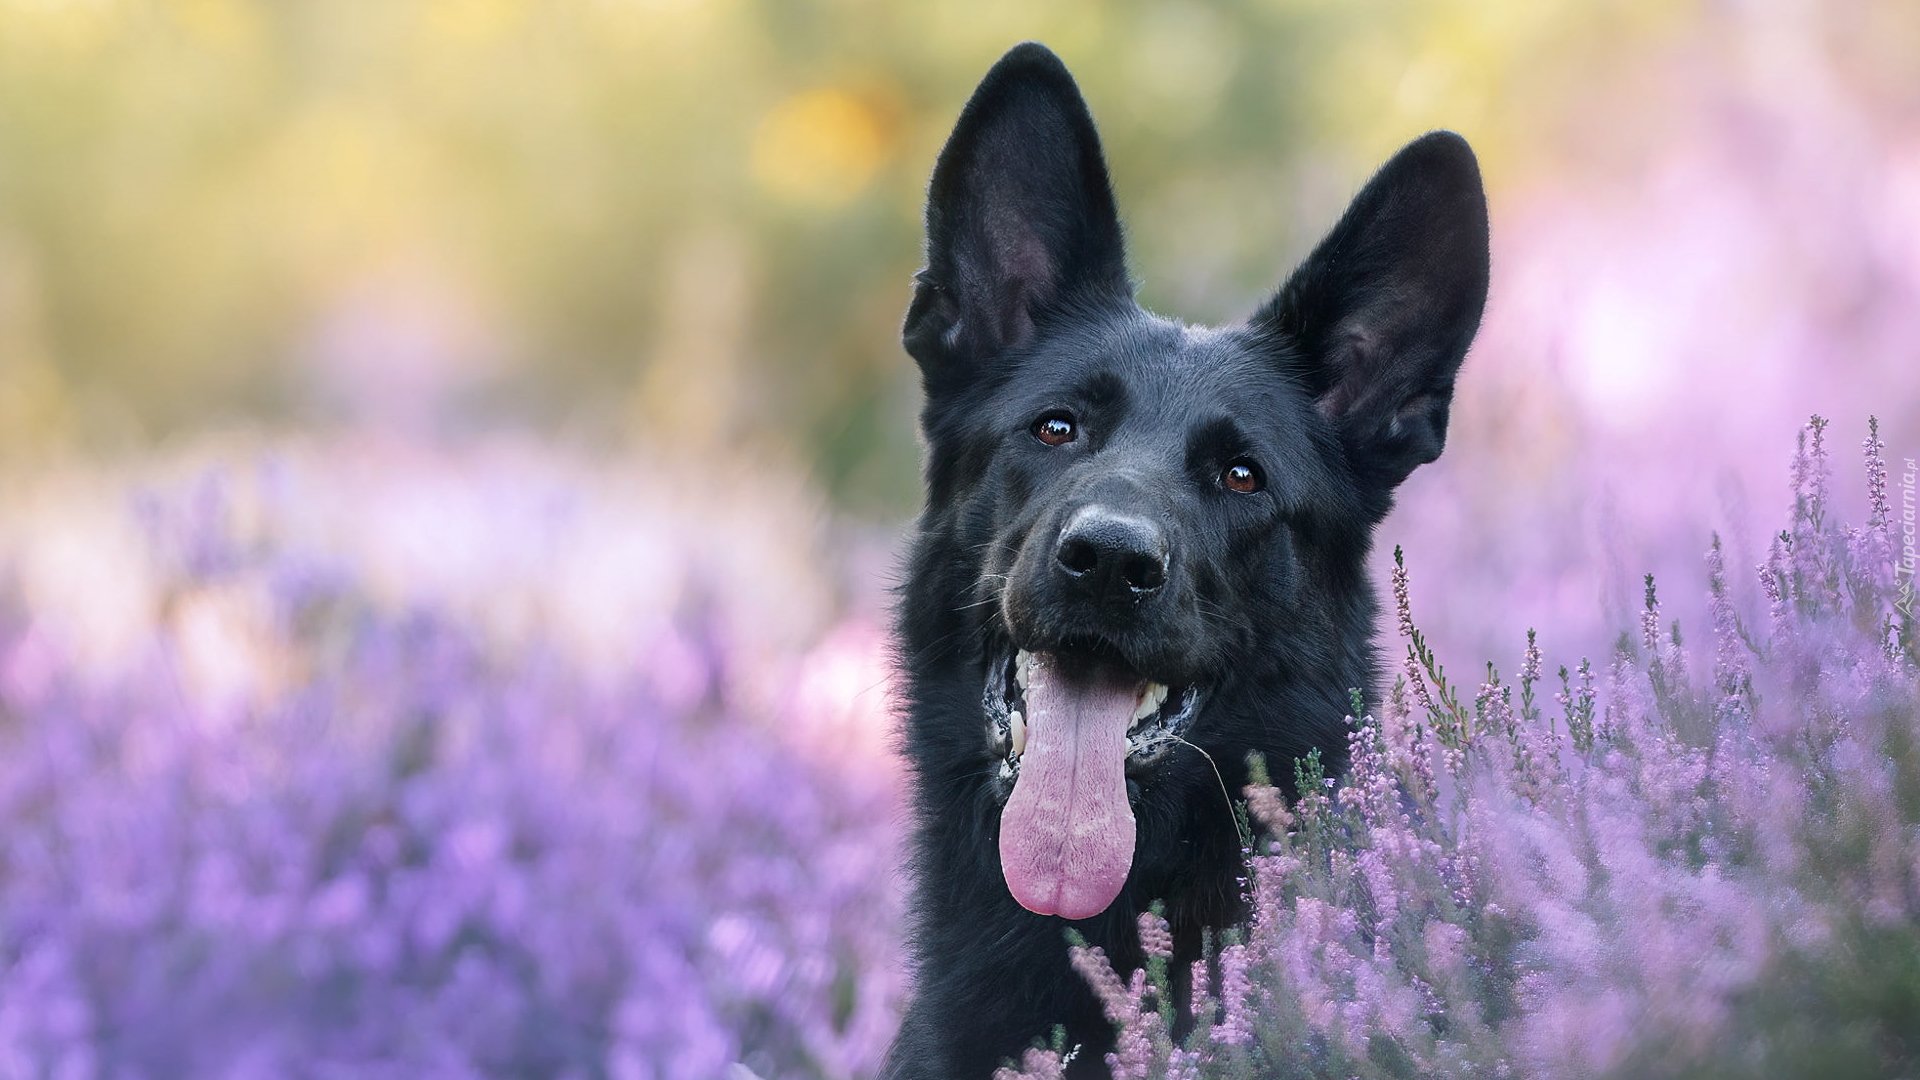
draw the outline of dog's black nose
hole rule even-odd
[[[1061,532],[1055,555],[1059,568],[1069,582],[1099,599],[1144,599],[1156,593],[1166,582],[1169,557],[1166,536],[1158,525],[1147,519],[1117,513],[1097,505],[1088,505],[1075,512]]]

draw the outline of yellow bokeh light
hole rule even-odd
[[[0,45],[71,58],[94,54],[111,39],[124,12],[114,0],[12,0],[0,3]]]
[[[225,49],[241,49],[259,47],[262,30],[259,9],[235,0],[178,0],[169,10],[177,23],[197,41]]]
[[[767,191],[786,200],[827,209],[843,205],[860,193],[884,161],[890,140],[880,117],[869,103],[842,88],[813,89],[790,97],[771,110],[760,125],[754,141],[752,163],[754,176]]]
[[[477,46],[488,46],[510,36],[520,25],[526,13],[524,4],[518,0],[436,0],[424,10],[424,29],[435,39]]]

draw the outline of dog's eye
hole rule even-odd
[[[1071,418],[1057,414],[1044,417],[1037,421],[1032,429],[1035,437],[1049,446],[1060,446],[1075,440],[1077,436],[1077,429]]]
[[[1250,462],[1241,460],[1230,463],[1221,473],[1221,483],[1234,492],[1246,494],[1257,492],[1264,487],[1264,481],[1258,469]]]

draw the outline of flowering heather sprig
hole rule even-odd
[[[1413,638],[1417,631],[1412,621],[1408,580],[1402,549],[1396,544],[1394,555],[1394,568],[1391,573],[1401,636],[1410,639],[1403,665],[1404,681],[1423,708],[1437,718],[1439,711],[1430,693],[1422,670],[1418,642]]]
[[[1588,658],[1583,657],[1578,666],[1580,685],[1577,691],[1573,689],[1568,668],[1563,664],[1558,670],[1562,688],[1555,696],[1556,702],[1562,706],[1569,740],[1575,751],[1583,755],[1592,752],[1596,693],[1594,685],[1592,664]]]
[[[1156,909],[1140,913],[1138,920],[1138,930],[1142,948],[1147,956],[1162,959],[1169,958],[1172,954],[1172,941],[1169,924]]]
[[[1751,687],[1746,637],[1729,595],[1721,542],[1716,532],[1707,555],[1708,591],[1708,615],[1713,627],[1716,644],[1714,682],[1719,695],[1713,707],[1723,721],[1732,718],[1726,713],[1744,708],[1744,697]]]
[[[1644,654],[1651,660],[1657,660],[1660,654],[1659,644],[1660,632],[1660,612],[1654,575],[1648,572],[1644,579],[1644,603],[1640,618],[1641,644]]]
[[[1538,647],[1536,630],[1530,627],[1527,632],[1527,643],[1519,676],[1521,688],[1522,718],[1530,722],[1538,719],[1540,715],[1535,699],[1534,686],[1540,681],[1542,656]]]
[[[1296,835],[1302,840],[1309,856],[1327,856],[1329,838],[1335,826],[1331,811],[1333,800],[1328,792],[1336,783],[1335,778],[1326,775],[1320,752],[1316,749],[1294,763],[1296,797],[1292,809],[1296,823]]]
[[[1771,626],[1775,634],[1790,632],[1791,622],[1789,617],[1793,593],[1787,567],[1788,563],[1787,553],[1792,543],[1791,534],[1783,532],[1771,538],[1767,560],[1756,568],[1767,600]]]
[[[1812,416],[1799,435],[1792,470],[1792,484],[1795,497],[1794,521],[1806,525],[1810,535],[1818,533],[1822,528],[1828,491],[1829,472],[1824,445],[1824,429],[1829,422],[1817,414]]]
[[[1670,717],[1684,709],[1689,677],[1686,652],[1684,648],[1680,624],[1677,620],[1668,625],[1664,647],[1661,641],[1660,611],[1654,575],[1650,573],[1645,576],[1645,605],[1641,617],[1642,644],[1645,654],[1646,678],[1653,700],[1662,713]]]
[[[1683,687],[1687,686],[1690,680],[1690,655],[1685,645],[1680,621],[1676,619],[1669,623],[1666,647],[1662,655],[1662,673],[1667,683]]]
[[[1869,513],[1865,527],[1848,529],[1843,563],[1848,603],[1854,621],[1866,632],[1878,635],[1883,644],[1882,653],[1889,662],[1897,662],[1899,651],[1898,639],[1899,585],[1895,568],[1891,507],[1887,495],[1887,471],[1876,418],[1870,416],[1868,437],[1862,443],[1867,481]],[[1891,606],[1885,601],[1890,598],[1897,601]]]
[[[1282,834],[1291,827],[1295,819],[1288,807],[1284,796],[1278,788],[1268,783],[1261,782],[1248,785],[1246,792],[1246,804],[1253,819],[1257,821],[1271,834]]]
[[[1389,689],[1380,725],[1381,737],[1392,768],[1402,777],[1408,795],[1423,812],[1432,812],[1438,793],[1432,762],[1432,750],[1425,727],[1409,711],[1404,679],[1397,679]]]
[[[1487,678],[1477,689],[1475,701],[1475,731],[1497,730],[1511,740],[1514,736],[1517,717],[1512,707],[1511,696],[1511,687],[1501,682],[1494,664],[1490,660],[1487,664]]]
[[[1792,473],[1794,500],[1792,527],[1783,535],[1789,539],[1789,567],[1793,583],[1792,595],[1797,603],[1804,605],[1834,605],[1840,598],[1831,572],[1837,563],[1827,545],[1819,540],[1827,530],[1827,513],[1829,470],[1824,443],[1824,430],[1829,421],[1816,414],[1801,431]]]
[[[1105,1056],[1114,1080],[1145,1080],[1155,1074],[1156,1062],[1164,1066],[1173,1049],[1161,1012],[1144,1007],[1149,994],[1164,998],[1164,978],[1151,988],[1148,983],[1149,971],[1137,968],[1128,982],[1122,982],[1104,951],[1081,940],[1070,945],[1069,954],[1073,967],[1088,982],[1101,1002],[1104,1013],[1116,1028],[1116,1049]]]
[[[1867,527],[1871,529],[1885,530],[1891,521],[1892,513],[1887,493],[1888,473],[1884,458],[1885,443],[1879,438],[1877,416],[1869,416],[1869,435],[1862,443],[1867,481],[1868,505]]]
[[[1402,682],[1410,688],[1414,697],[1428,714],[1436,718],[1440,716],[1440,710],[1429,692],[1421,666],[1419,656],[1413,647],[1410,646],[1403,662]]]
[[[1210,1036],[1214,1042],[1233,1047],[1249,1047],[1255,1040],[1254,1017],[1255,989],[1249,974],[1250,960],[1250,946],[1240,943],[1226,945],[1219,953],[1221,1020],[1212,1028]]]
[[[1404,667],[1408,684],[1431,718],[1434,732],[1444,750],[1451,773],[1460,762],[1459,752],[1472,734],[1470,715],[1445,677],[1444,669],[1428,646],[1424,636],[1412,622],[1403,551],[1397,544],[1394,552],[1396,595],[1404,631],[1409,640],[1408,651]],[[1429,682],[1434,690],[1431,695],[1428,689]]]
[[[1417,632],[1411,613],[1409,578],[1404,562],[1403,550],[1396,544],[1394,559],[1394,567],[1391,573],[1392,589],[1395,599],[1398,618],[1399,633],[1403,637],[1410,638]]]
[[[993,1080],[1064,1080],[1066,1064],[1061,1053],[1052,1049],[1034,1047],[1026,1051],[1018,1068],[1002,1067],[993,1072]]]

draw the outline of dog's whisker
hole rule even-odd
[[[1212,770],[1226,806],[1228,817],[1232,823],[1242,852],[1252,848],[1252,838],[1241,826],[1232,796],[1228,791],[1221,772],[1213,758],[1206,750],[1173,732],[1168,731],[1142,745],[1146,748],[1166,742],[1177,743],[1193,750],[1204,758]]]
[[[945,658],[966,642],[969,633],[964,629],[957,629],[927,643],[918,650],[903,655],[902,659],[903,665],[909,668],[920,664],[929,663]]]

